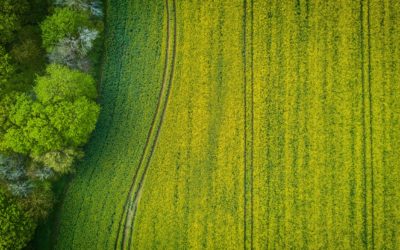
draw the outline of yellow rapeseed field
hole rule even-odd
[[[61,209],[56,249],[400,249],[400,0],[232,0],[228,1],[218,0],[108,0],[106,36],[101,97],[103,106],[99,125],[88,148],[88,154],[70,185]]]

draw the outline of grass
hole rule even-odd
[[[393,0],[277,1],[246,0],[240,1],[120,1],[108,1],[105,62],[101,87],[103,109],[98,127],[88,148],[87,156],[69,187],[62,207],[56,249],[251,249],[395,249],[400,243],[400,191],[397,183],[400,178],[398,163],[400,156],[400,47],[397,42],[400,37],[400,4]]]

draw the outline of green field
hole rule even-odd
[[[362,249],[397,249],[400,245],[400,89],[400,2],[396,0],[283,0],[252,0],[212,1],[170,0],[146,1],[109,0],[106,5],[106,41],[101,86],[102,109],[98,126],[87,149],[87,153],[68,189],[61,208],[55,249]]]

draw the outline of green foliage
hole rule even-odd
[[[29,154],[36,156],[52,151],[59,151],[66,147],[72,146],[75,147],[80,146],[87,142],[90,134],[94,129],[99,112],[99,107],[94,101],[90,101],[83,96],[73,101],[60,101],[56,103],[51,103],[43,104],[38,101],[33,101],[32,98],[23,93],[15,97],[15,103],[13,103],[10,97],[3,100],[6,106],[1,110],[5,115],[2,122],[4,125],[2,140],[0,149],[7,150],[23,154]]]
[[[83,157],[83,152],[80,151],[72,148],[68,148],[63,150],[57,151],[51,151],[44,154],[40,156],[34,158],[34,160],[43,164],[43,165],[52,169],[56,172],[64,174],[67,173],[73,172],[73,164],[75,163],[76,159],[79,159]]]
[[[35,105],[35,108],[33,105],[33,101],[27,94],[23,93],[21,94],[16,96],[15,99],[16,101],[10,113],[10,119],[13,123],[14,124],[20,127],[25,126],[27,122],[33,114],[31,114],[33,110],[37,110],[40,108]]]
[[[69,36],[74,36],[78,34],[79,28],[84,27],[89,25],[89,13],[85,12],[74,10],[70,8],[56,8],[54,14],[46,18],[41,24],[43,44],[48,52],[52,51],[53,47],[62,39]]]
[[[69,102],[65,101],[57,103],[56,104],[47,106],[46,111],[52,125],[62,134],[68,145],[75,146],[80,146],[87,142],[88,137],[93,130],[94,130],[99,113],[99,107],[95,102],[87,100],[85,97],[82,97],[73,102]]]
[[[55,150],[59,150],[64,146],[64,141],[62,137],[58,131],[50,124],[48,120],[38,117],[33,117],[28,121],[27,125],[22,132],[25,132],[25,137],[30,145],[30,150],[32,155],[36,155],[41,154],[48,151]]]
[[[94,79],[90,75],[58,65],[51,65],[46,68],[46,51],[51,52],[56,44],[65,38],[72,42],[66,46],[74,46],[66,52],[79,54],[79,61],[73,62],[81,69],[90,69],[90,62],[88,55],[96,38],[101,22],[99,18],[90,19],[90,14],[100,16],[102,7],[93,1],[80,8],[76,6],[54,9],[54,14],[44,19],[50,0],[0,0],[0,174],[0,249],[22,249],[30,239],[35,226],[34,221],[45,219],[52,208],[54,199],[51,185],[57,175],[72,172],[75,161],[83,157],[83,153],[80,148],[88,140],[90,133],[94,130],[99,112],[99,107],[96,103],[97,92]],[[8,199],[1,189],[8,188],[7,194],[15,196],[18,200]]]
[[[11,55],[17,64],[24,66],[23,70],[29,69],[33,69],[37,71],[42,67],[45,62],[45,51],[41,47],[42,45],[40,29],[38,27],[29,25],[30,26],[25,26],[19,31],[17,35],[16,42],[14,43],[10,52]]]
[[[49,6],[52,1],[53,3],[53,0],[27,0],[28,2],[28,7],[29,11],[26,12],[24,16],[24,22],[30,24],[36,25],[44,19],[48,13]]]
[[[15,70],[13,65],[11,63],[11,58],[9,54],[6,51],[4,47],[0,45],[0,90],[2,90],[6,88],[8,84],[8,82],[12,76]]]
[[[31,194],[27,197],[21,200],[21,205],[28,216],[36,221],[45,219],[51,211],[53,206],[54,201],[54,197],[52,192],[50,182],[43,182],[41,186],[38,188]]]
[[[31,153],[35,155],[41,154],[50,150],[58,150],[62,148],[63,140],[61,136],[55,128],[50,123],[44,111],[44,107],[41,103],[33,101],[30,97],[25,94],[17,96],[15,105],[10,112],[10,120],[15,126],[7,130],[4,136],[3,147],[18,153],[25,154]]]
[[[78,98],[83,96],[89,99],[95,99],[97,96],[97,92],[94,79],[90,75],[81,72],[77,70],[72,70],[65,66],[53,64],[46,69],[46,75],[37,78],[36,83],[35,92],[39,101],[45,103],[61,101],[73,101]]]
[[[8,43],[12,41],[14,37],[14,32],[21,28],[21,22],[20,17],[27,9],[27,2],[24,0],[1,0],[0,3],[0,44],[4,44]]]
[[[44,70],[46,61],[45,51],[42,47],[41,34],[40,28],[36,26],[28,25],[22,28],[17,34],[15,39],[11,46],[9,46],[10,50],[9,54],[12,56],[15,69],[15,73],[10,80],[9,85],[9,90],[30,91],[33,86],[35,78],[37,74],[42,74]]]
[[[15,201],[14,199],[7,197],[0,189],[0,249],[21,249],[26,246],[27,243],[30,239],[33,234],[35,228],[35,224],[33,220],[22,209]]]
[[[164,11],[163,2],[148,2],[145,8],[137,8],[125,1],[118,2],[108,1],[111,8],[107,15],[111,15],[107,30],[114,35],[105,37],[106,53],[107,58],[104,62],[102,87],[103,91],[102,99],[103,103],[101,119],[86,149],[86,155],[77,172],[78,178],[72,181],[69,187],[66,201],[62,206],[60,231],[56,248],[89,249],[93,247],[103,249],[114,248],[118,223],[114,223],[111,229],[107,232],[100,229],[112,224],[111,214],[115,214],[114,221],[121,215],[128,187],[133,179],[131,174],[135,172],[157,107],[157,99],[160,91],[164,61],[163,45],[165,36],[163,32],[163,15]],[[111,191],[108,195],[103,192],[105,182]],[[90,201],[82,199],[88,194],[83,190],[89,190],[91,197]],[[88,209],[79,210],[79,205],[83,202]],[[118,16],[130,16],[134,19],[119,19]],[[83,235],[98,235],[94,238],[88,238]],[[132,46],[123,46],[127,40]],[[125,28],[132,31],[125,34]],[[75,223],[81,224],[79,228],[75,227]],[[90,173],[97,178],[90,178]],[[93,214],[102,214],[94,217]],[[117,84],[120,88],[116,91]],[[158,131],[156,126],[153,131]],[[71,238],[75,231],[74,239]],[[110,180],[110,176],[116,176]],[[131,60],[133,54],[135,59]],[[164,96],[160,99],[165,100]]]
[[[16,97],[19,94],[15,92],[11,92],[0,96],[0,142],[1,140],[1,134],[3,134],[12,124],[9,118],[10,114],[10,113],[16,102]]]

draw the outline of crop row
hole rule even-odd
[[[243,215],[244,203],[243,199],[244,187],[243,179],[244,149],[243,57],[242,52],[243,46],[242,27],[243,5],[238,2],[195,2],[177,1],[177,54],[174,78],[169,103],[159,140],[146,179],[136,217],[132,246],[141,249],[159,248],[164,249],[175,249],[183,247],[198,249],[209,248],[219,248],[224,249],[243,248]]]
[[[163,58],[163,18],[164,5],[162,1],[151,3],[143,1],[108,1],[107,6],[107,20],[105,48],[105,55],[101,88],[101,97],[102,109],[99,123],[92,140],[87,149],[87,156],[80,166],[75,178],[71,184],[61,211],[61,217],[58,242],[56,248],[61,249],[108,249],[113,248],[118,230],[118,221],[123,211],[123,206],[134,173],[144,146],[156,104],[162,76]]]
[[[254,33],[255,111],[254,194],[254,247],[259,248],[322,248],[326,249],[385,248],[393,249],[399,241],[399,231],[394,229],[399,220],[399,212],[393,207],[399,204],[399,194],[393,182],[399,175],[397,164],[399,134],[392,130],[398,125],[399,101],[394,98],[399,95],[399,82],[395,78],[399,70],[399,50],[395,40],[400,34],[397,26],[400,20],[399,11],[394,11],[398,3],[387,1],[338,1],[329,2],[309,1],[290,2],[274,1],[270,3],[254,0]]]

